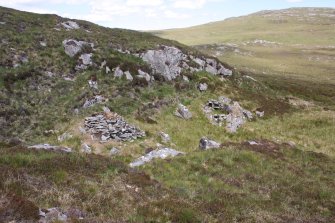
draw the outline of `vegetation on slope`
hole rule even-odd
[[[286,94],[290,93],[329,104],[334,102],[335,69],[334,64],[335,56],[334,46],[335,40],[334,21],[335,23],[334,9],[326,8],[294,8],[285,10],[271,11],[264,11],[250,15],[183,29],[166,30],[154,32],[158,36],[179,41],[185,44],[195,46],[203,52],[213,55],[252,76],[259,80],[265,81],[273,87],[280,90],[284,89]],[[310,90],[300,90],[306,88]]]
[[[35,220],[37,208],[60,207],[65,210],[76,207],[87,214],[83,222],[285,222],[334,222],[335,201],[334,192],[335,182],[334,149],[333,144],[335,121],[329,95],[314,95],[325,99],[321,105],[311,100],[307,101],[299,98],[309,91],[305,88],[298,88],[301,94],[279,90],[270,83],[253,80],[240,73],[234,73],[233,78],[222,80],[205,72],[185,75],[191,80],[187,83],[180,78],[168,83],[159,79],[150,84],[139,80],[129,82],[123,79],[117,79],[98,68],[104,59],[112,69],[119,65],[130,70],[148,66],[136,57],[118,52],[114,47],[137,52],[155,47],[159,44],[176,46],[186,51],[194,51],[184,45],[155,37],[150,34],[124,30],[103,28],[83,21],[77,21],[83,29],[67,31],[54,31],[55,26],[66,19],[51,15],[38,15],[0,8],[0,18],[7,23],[0,26],[2,43],[0,76],[1,128],[0,134],[7,143],[0,143],[0,220]],[[103,144],[91,141],[90,137],[79,132],[78,127],[82,125],[85,117],[101,110],[104,105],[123,116],[130,122],[146,131],[147,137],[133,142],[110,142]],[[265,111],[265,117],[248,123],[235,134],[228,134],[223,127],[211,125],[203,113],[203,105],[210,99],[217,99],[221,94],[240,102],[246,108],[253,111],[257,109]],[[95,43],[94,60],[98,65],[79,73],[74,70],[77,58],[70,58],[64,53],[62,42],[66,37]],[[185,152],[185,156],[155,161],[137,169],[129,168],[128,164],[136,158],[157,147],[157,143]],[[71,154],[29,150],[25,144],[46,143],[68,146],[76,151]],[[199,140],[203,135],[222,143],[222,148],[210,151],[198,151]],[[28,55],[29,62],[16,68],[8,65],[12,60],[10,47]],[[188,106],[193,114],[192,120],[182,120],[172,115],[179,102]],[[102,94],[109,100],[104,104],[82,109],[83,101],[98,93]],[[84,155],[78,152],[82,144],[87,141],[93,144],[93,154]],[[87,82],[93,76],[97,77],[100,92],[89,88]],[[171,142],[163,143],[158,135],[161,130],[171,135]],[[73,138],[59,142],[56,137],[65,132],[71,133]],[[201,93],[196,89],[199,82],[208,84],[209,90]],[[111,157],[108,152],[115,146],[121,150],[119,155]],[[250,139],[262,144],[255,147],[249,146]],[[51,78],[45,75],[46,70],[57,75]],[[22,144],[12,136],[17,136],[26,141]],[[41,47],[39,41],[47,41],[47,47]],[[45,134],[49,130],[54,130],[54,134]],[[72,82],[63,78],[72,77]]]

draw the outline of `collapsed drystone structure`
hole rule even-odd
[[[217,100],[209,100],[205,106],[204,106],[203,110],[205,114],[212,124],[221,126],[226,123],[226,130],[231,133],[235,133],[239,127],[240,127],[248,120],[253,119],[253,114],[249,111],[241,107],[238,102],[232,101],[231,99],[222,96]]]
[[[85,128],[86,132],[91,134],[95,139],[99,139],[102,143],[110,140],[123,141],[129,141],[137,139],[145,136],[145,132],[139,129],[134,126],[129,124],[119,115],[110,111],[106,106],[103,113],[98,113],[86,118],[85,119]]]

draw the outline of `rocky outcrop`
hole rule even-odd
[[[221,126],[222,124],[226,124],[226,130],[231,133],[235,133],[239,127],[240,127],[248,120],[253,119],[253,114],[249,111],[241,107],[238,102],[234,102],[230,99],[225,97],[220,97],[219,100],[209,100],[203,109],[207,117],[213,124]]]
[[[145,155],[140,157],[134,161],[129,164],[130,167],[137,167],[149,162],[156,158],[163,159],[165,159],[169,157],[174,157],[180,155],[185,154],[185,153],[169,148],[160,148],[162,149],[157,149],[150,152]]]
[[[28,149],[43,150],[56,152],[60,152],[71,153],[72,151],[72,149],[67,147],[59,146],[54,146],[47,144],[39,144],[37,145],[29,146]]]
[[[215,149],[220,148],[221,144],[212,140],[209,139],[205,137],[203,137],[202,139],[201,137],[199,144],[199,148],[200,150],[204,150]]]
[[[88,43],[84,41],[79,41],[72,39],[67,39],[63,41],[63,45],[65,52],[68,56],[73,57],[79,53],[82,49],[84,46],[88,46],[92,48],[95,46],[91,43]]]
[[[177,109],[175,113],[176,116],[187,120],[188,119],[192,118],[192,114],[187,107],[182,104],[179,104]]]
[[[139,129],[134,126],[127,123],[122,117],[115,113],[109,112],[111,111],[107,107],[103,113],[98,113],[86,118],[85,121],[85,130],[93,136],[98,139],[102,142],[105,142],[110,140],[123,141],[129,141],[137,139],[145,136],[145,132]]]
[[[213,59],[203,57],[199,58],[185,54],[179,49],[175,47],[167,46],[161,46],[161,48],[156,50],[149,50],[144,53],[137,55],[140,57],[146,62],[150,65],[154,72],[163,76],[166,80],[170,81],[175,79],[180,76],[183,71],[197,72],[202,70],[210,73],[214,75],[231,76],[232,75],[232,71],[226,68],[220,63]],[[196,64],[196,66],[193,65]]]

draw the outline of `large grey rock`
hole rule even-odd
[[[220,148],[221,144],[212,140],[209,139],[205,137],[204,137],[200,139],[199,145],[199,149],[202,150],[215,149]]]
[[[165,159],[169,157],[174,157],[180,155],[185,154],[185,153],[169,148],[160,148],[162,149],[157,149],[150,152],[145,155],[140,157],[134,161],[129,164],[130,167],[137,167],[149,162],[156,158],[163,159]]]
[[[179,117],[184,119],[188,119],[192,118],[192,114],[187,107],[182,104],[179,104],[177,109],[175,113],[175,115]]]
[[[68,56],[73,57],[80,52],[85,45],[90,46],[92,48],[93,48],[93,44],[88,43],[84,41],[79,41],[72,39],[67,39],[62,42],[65,52]]]
[[[37,145],[29,146],[28,149],[43,150],[49,151],[60,152],[71,153],[72,151],[72,149],[67,147],[59,146],[54,146],[47,144],[39,144]]]
[[[216,59],[201,57],[203,58],[197,58],[191,55],[184,54],[181,50],[175,47],[169,46],[161,46],[161,48],[156,50],[149,50],[144,53],[140,54],[132,54],[140,57],[150,65],[154,73],[162,75],[165,79],[169,81],[174,79],[181,75],[182,71],[197,72],[203,70],[215,75],[229,76],[232,75],[232,71],[226,68],[220,63]]]
[[[149,64],[150,64],[151,68],[157,73],[163,75],[166,80],[172,80],[179,76],[182,70],[180,66],[181,62],[187,58],[187,57],[182,51],[177,48],[173,47],[165,46],[162,49],[158,50],[149,50],[143,54],[141,56],[142,59]]]
[[[79,29],[80,27],[76,22],[72,21],[67,21],[60,24],[66,29],[69,30],[75,29]]]

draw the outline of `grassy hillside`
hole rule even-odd
[[[190,81],[185,81],[181,76],[172,81],[165,81],[157,74],[153,83],[134,77],[133,81],[115,77],[100,67],[104,60],[111,69],[118,67],[134,72],[140,69],[150,72],[149,65],[134,54],[165,45],[177,47],[187,54],[207,56],[197,50],[177,42],[130,30],[104,28],[85,21],[76,21],[81,28],[67,31],[58,24],[69,20],[55,15],[41,15],[23,12],[0,7],[0,187],[0,222],[37,222],[39,208],[58,207],[67,212],[83,212],[85,217],[81,220],[75,217],[68,222],[279,222],[319,222],[326,223],[335,221],[335,159],[334,139],[335,131],[335,111],[331,95],[316,94],[312,97],[302,97],[309,94],[309,89],[302,88],[290,79],[277,81],[289,89],[280,89],[271,82],[253,80],[242,72],[236,71],[228,78],[220,78],[204,71],[182,73]],[[88,116],[102,111],[104,105],[121,115],[130,123],[145,131],[146,137],[125,142],[113,141],[103,142],[80,130]],[[211,125],[202,108],[209,99],[216,99],[220,96],[225,96],[237,101],[245,108],[251,111],[264,111],[266,116],[248,121],[235,134],[227,132],[224,126]],[[94,43],[94,49],[84,48],[84,52],[93,53],[93,65],[85,70],[75,70],[79,55],[72,58],[65,54],[62,41],[69,38]],[[175,158],[158,159],[136,168],[130,168],[129,163],[161,145],[186,153]],[[73,153],[38,151],[27,147],[38,143],[45,143],[73,148]],[[221,147],[214,150],[203,151],[199,149],[199,139],[205,136],[221,143]],[[193,114],[192,120],[184,120],[173,115],[179,103],[183,103]],[[101,94],[107,99],[104,104],[99,104],[83,109],[85,100]],[[171,142],[164,142],[158,134],[163,131],[171,136]],[[85,143],[93,147],[90,155],[80,151]],[[197,89],[198,83],[206,83],[209,89],[203,93]],[[97,79],[98,89],[90,88],[87,81]],[[121,151],[116,155],[110,155],[110,151],[115,146]],[[70,134],[73,138],[57,139],[65,133]],[[12,65],[19,58],[28,58],[20,62],[19,66]],[[320,91],[320,85],[315,85],[314,91]],[[249,141],[255,141],[257,145],[251,145]]]
[[[296,83],[297,87],[291,87],[300,89],[311,87],[311,93],[305,96],[317,95],[327,95],[334,98],[335,70],[334,62],[335,60],[335,10],[328,8],[293,8],[290,9],[274,11],[264,11],[249,15],[189,28],[168,30],[153,32],[158,36],[179,41],[185,44],[195,46],[202,51],[215,56],[229,63],[238,69],[254,75],[281,88],[299,93],[297,90],[287,89],[287,84]],[[314,88],[315,83],[319,85],[320,92]]]

